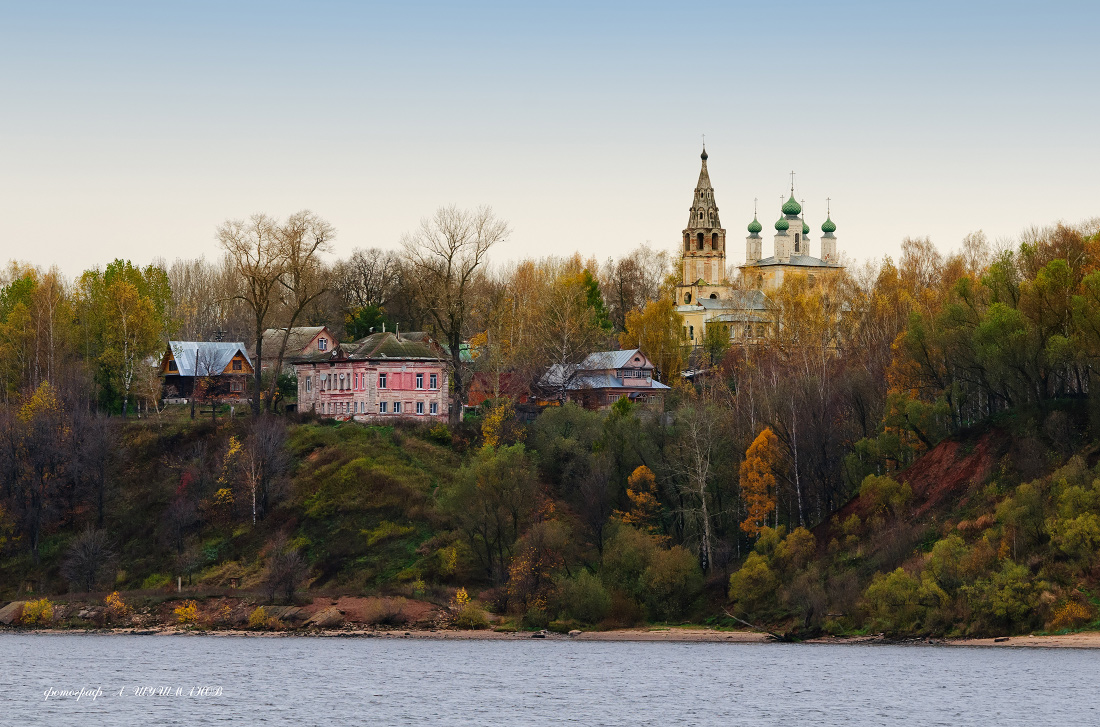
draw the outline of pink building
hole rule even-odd
[[[340,419],[377,422],[398,417],[446,422],[448,414],[448,370],[443,351],[424,333],[397,334],[386,332],[373,334],[356,342],[336,345],[332,350],[295,357],[293,361],[298,380],[298,410]]]

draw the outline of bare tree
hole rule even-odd
[[[351,307],[375,306],[381,308],[387,304],[400,282],[400,258],[396,253],[375,248],[364,249],[356,249],[348,259],[337,264],[334,269],[336,284],[346,306]]]
[[[62,574],[70,584],[70,588],[84,592],[90,592],[114,574],[116,559],[105,531],[88,528],[75,538],[71,545],[66,559],[61,566]]]
[[[286,436],[285,423],[268,415],[255,421],[246,444],[245,459],[245,475],[251,492],[252,502],[252,518],[253,524],[266,515],[279,485],[289,466],[290,460],[285,448]]]
[[[461,346],[467,332],[470,301],[469,294],[476,271],[483,265],[492,246],[506,238],[510,231],[506,222],[496,217],[491,208],[484,206],[474,211],[460,210],[454,205],[438,209],[433,217],[424,219],[416,231],[405,235],[402,240],[411,286],[421,300],[434,322],[439,335],[444,338],[450,350],[452,369],[450,420],[453,425],[460,422],[469,383],[466,373],[467,366],[461,357]]]
[[[264,584],[270,601],[274,601],[277,594],[281,592],[284,596],[286,601],[290,602],[298,584],[306,575],[308,571],[308,564],[297,549],[287,549],[285,536],[279,536],[272,545],[264,576]]]
[[[273,402],[290,332],[306,308],[327,290],[321,255],[329,251],[336,232],[332,225],[307,209],[290,216],[285,223],[276,227],[275,231],[284,272],[278,278],[285,313],[282,339],[275,360],[267,398],[269,408]],[[257,366],[260,366],[260,353],[257,347]]]
[[[262,398],[262,367],[260,363],[262,355],[263,333],[278,302],[278,290],[284,270],[284,253],[277,233],[275,221],[265,214],[254,214],[247,222],[242,220],[228,220],[217,229],[217,238],[232,262],[240,286],[233,296],[251,309],[255,347],[255,365],[253,398],[251,408],[254,416],[258,416],[261,410]]]
[[[710,488],[717,473],[716,462],[722,443],[718,415],[713,405],[706,402],[694,402],[681,407],[676,416],[679,434],[670,453],[670,463],[673,475],[679,484],[684,519],[696,521],[700,543],[700,561],[704,573],[708,572],[713,560],[712,549],[714,544],[713,523]]]

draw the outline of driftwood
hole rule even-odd
[[[755,631],[767,634],[779,642],[790,643],[798,641],[797,638],[788,633],[779,634],[751,623],[733,615],[727,609],[723,608],[723,610],[728,617],[746,626]]]

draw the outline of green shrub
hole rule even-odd
[[[1072,557],[1082,560],[1092,560],[1100,549],[1100,517],[1092,513],[1083,513],[1074,518],[1060,520],[1052,518],[1049,527],[1053,541],[1063,552]]]
[[[754,546],[754,551],[759,554],[766,557],[770,560],[774,554],[779,545],[783,540],[786,534],[786,526],[779,526],[776,528],[770,528],[766,527],[762,529]]]
[[[956,534],[951,534],[946,538],[938,541],[934,544],[928,559],[928,568],[938,584],[947,591],[955,591],[963,582],[962,572],[964,559],[967,554],[967,547],[962,538]]]
[[[484,611],[479,607],[472,603],[467,603],[458,613],[455,617],[454,622],[455,626],[462,629],[475,630],[487,629],[489,626],[489,621]]]
[[[653,558],[657,545],[651,537],[628,525],[619,524],[614,529],[604,549],[601,572],[601,577],[605,584],[612,589],[620,590],[633,599],[640,601],[644,595],[643,575]]]
[[[659,620],[671,620],[684,617],[687,610],[703,590],[703,575],[695,555],[678,544],[667,550],[657,549],[653,552],[650,564],[643,573],[643,583],[645,590],[645,601],[652,617]]]
[[[248,624],[249,628],[256,629],[277,630],[283,628],[284,624],[276,617],[270,614],[264,606],[259,606],[251,612],[248,618]]]
[[[971,632],[976,633],[1017,633],[1035,629],[1043,623],[1041,595],[1048,585],[1041,581],[1035,581],[1026,567],[1007,560],[1000,571],[987,578],[961,588],[960,590],[971,610]]]
[[[141,589],[146,590],[158,590],[164,588],[170,584],[172,578],[166,574],[155,573],[146,577],[142,582]]]
[[[950,599],[929,572],[919,578],[899,568],[888,574],[876,574],[864,595],[864,607],[870,619],[870,625],[874,629],[896,634],[917,632],[923,627],[930,611],[946,604]]]
[[[451,444],[452,438],[451,431],[447,425],[442,423],[436,423],[430,427],[427,433],[428,438],[440,444],[447,445]]]
[[[557,583],[556,596],[558,611],[568,618],[587,624],[599,623],[605,619],[610,611],[612,599],[611,595],[599,578],[583,569],[572,578],[562,579]]]
[[[816,541],[812,533],[804,527],[799,527],[794,530],[775,547],[775,560],[782,569],[789,572],[803,569],[813,558],[816,552]]]
[[[860,488],[860,498],[872,514],[883,516],[888,515],[896,517],[905,509],[911,500],[913,495],[911,487],[906,483],[899,483],[895,480],[887,476],[868,475],[863,481]]]
[[[757,614],[774,604],[777,580],[765,557],[754,551],[746,559],[740,568],[730,576],[729,589],[729,597],[739,611],[746,614]]]

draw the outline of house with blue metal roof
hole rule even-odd
[[[608,408],[622,398],[638,403],[659,403],[669,387],[655,379],[655,365],[638,348],[628,350],[596,352],[589,355],[579,364],[564,366],[559,364],[550,367],[539,382],[541,400],[546,403],[561,403],[571,401],[589,409],[599,409]]]

